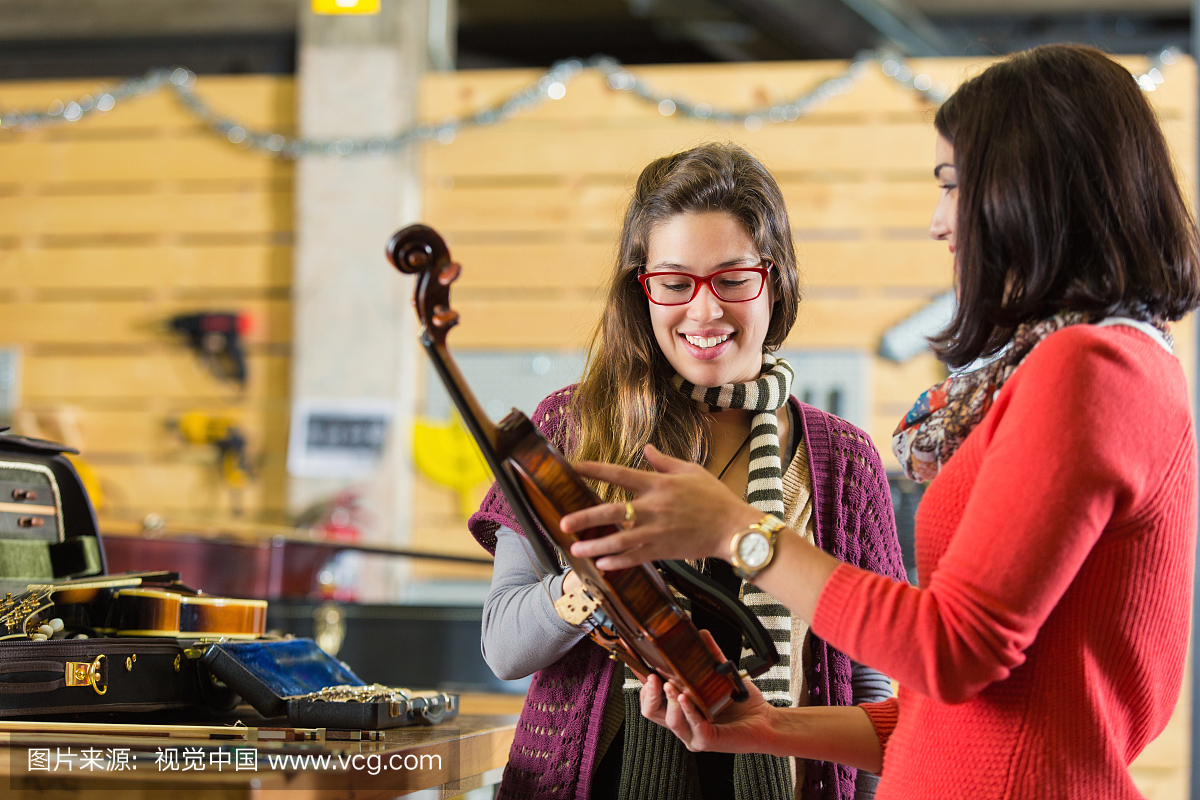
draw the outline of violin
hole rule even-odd
[[[582,586],[555,604],[560,616],[574,624],[591,621],[589,636],[615,659],[626,663],[642,682],[653,673],[685,690],[710,721],[732,701],[742,701],[748,696],[743,677],[757,677],[779,661],[774,643],[756,617],[723,587],[682,563],[667,561],[610,571],[599,570],[592,559],[572,556],[569,547],[576,541],[606,536],[616,531],[615,526],[604,526],[566,535],[558,525],[566,514],[603,503],[600,498],[524,414],[515,409],[494,425],[483,411],[447,349],[446,334],[460,319],[450,305],[449,288],[461,271],[440,235],[426,225],[413,225],[396,232],[387,244],[386,256],[401,273],[416,275],[414,306],[424,327],[419,339],[479,447],[542,565],[550,574],[561,574],[560,558],[576,571]],[[662,573],[666,573],[680,591],[734,625],[753,654],[744,673],[731,661],[719,661],[706,647],[693,622],[675,598]]]

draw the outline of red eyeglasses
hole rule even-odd
[[[751,267],[738,267],[718,271],[704,277],[682,272],[659,272],[639,274],[638,279],[649,300],[657,305],[670,306],[687,304],[694,299],[701,286],[706,285],[717,298],[726,302],[745,302],[753,300],[760,296],[773,263],[770,259],[762,258],[759,263],[767,266]]]

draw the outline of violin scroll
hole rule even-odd
[[[441,236],[429,226],[414,224],[393,234],[386,247],[385,252],[390,262],[402,273],[416,275],[417,281],[414,303],[419,317],[430,335],[444,339],[445,331],[457,324],[460,315],[449,306],[449,286],[460,274],[461,266],[451,261],[448,248]]]
[[[441,236],[433,229],[426,225],[414,224],[399,230],[390,238],[385,251],[390,262],[400,271],[406,274],[418,274],[429,270],[441,263],[450,261],[449,250]]]

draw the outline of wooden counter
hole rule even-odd
[[[419,791],[419,798],[449,798],[499,781],[515,733],[515,715],[464,715],[432,727],[416,726],[385,731],[380,741],[251,742],[211,740],[153,739],[92,734],[0,733],[0,795],[15,800],[151,800],[341,800],[382,800]],[[177,752],[175,770],[159,762],[172,748]]]

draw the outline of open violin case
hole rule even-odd
[[[0,639],[0,717],[111,711],[151,711],[171,708],[231,706],[236,697],[209,681],[206,685],[176,639],[79,638],[32,641],[22,635],[22,627],[30,613],[45,602],[46,595],[29,588],[100,578],[105,574],[105,559],[94,510],[78,474],[66,454],[76,452],[60,444],[0,432],[0,598],[0,636],[21,637]],[[59,613],[58,607],[46,609],[47,620]],[[66,608],[62,612],[77,623]]]
[[[311,639],[260,639],[234,642],[194,632],[231,629],[187,626],[184,612],[200,615],[186,621],[205,622],[199,617],[266,613],[265,602],[198,597],[191,613],[184,602],[175,628],[159,626],[160,601],[178,581],[178,572],[108,576],[94,508],[75,469],[65,454],[76,452],[56,443],[5,434],[0,427],[0,718],[65,715],[126,714],[189,709],[220,713],[234,708],[240,696],[266,718],[286,716],[291,726],[373,730],[416,724],[432,724],[458,714],[458,695],[367,686],[347,666],[320,650]],[[51,631],[46,641],[29,636],[53,618],[63,621],[62,631]],[[118,591],[135,597],[113,601]]]
[[[47,593],[30,590],[34,586],[57,586],[67,582],[84,583],[105,577],[105,559],[95,513],[82,481],[66,454],[77,452],[57,443],[8,434],[0,427],[0,599],[0,636],[11,637],[0,640],[0,717],[105,712],[139,712],[188,707],[230,708],[237,696],[203,676],[194,659],[187,659],[182,643],[172,638],[57,638],[34,642],[22,634],[28,614],[47,602]],[[39,617],[65,616],[70,626],[86,626],[93,611],[51,605]]]
[[[105,562],[94,510],[76,470],[65,454],[77,452],[57,443],[6,434],[7,428],[0,428],[0,595],[7,592],[20,593],[30,584],[53,582],[105,574]]]
[[[285,716],[291,726],[343,729],[377,730],[417,724],[435,724],[458,714],[458,695],[435,691],[419,692],[365,684],[348,666],[324,652],[310,639],[285,639],[273,641],[233,642],[210,644],[200,662],[227,686],[235,691],[265,717]]]

